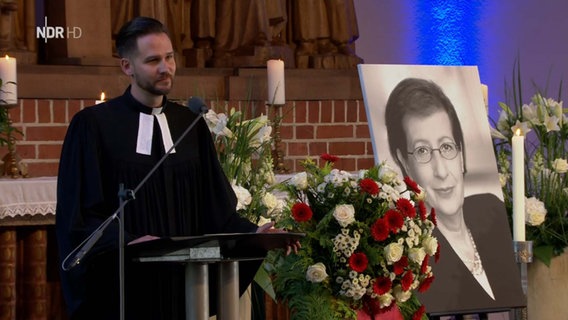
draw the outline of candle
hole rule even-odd
[[[512,139],[512,186],[513,208],[513,239],[516,241],[525,241],[525,193],[524,170],[524,137],[521,133],[520,129],[517,129]]]
[[[281,60],[268,60],[267,63],[268,85],[268,104],[281,105],[285,105],[285,87],[284,66],[284,62]]]
[[[105,94],[106,93],[102,92],[101,91],[100,100],[96,100],[95,103],[97,104],[105,102]]]
[[[488,110],[488,103],[489,105],[488,98],[488,86],[484,84],[481,84],[482,94],[483,99],[486,110],[487,112]]]
[[[2,85],[0,93],[0,104],[5,105],[13,105],[17,104],[17,76],[16,59],[7,55],[3,58],[0,58],[0,78],[2,81]]]

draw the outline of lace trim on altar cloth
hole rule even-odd
[[[26,216],[43,215],[41,216],[53,215],[55,214],[56,202],[37,202],[35,203],[24,203],[18,204],[0,205],[0,219],[11,217],[11,218],[18,217]]]

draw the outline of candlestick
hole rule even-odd
[[[284,66],[284,62],[281,60],[268,60],[267,63],[268,85],[268,104],[272,105],[285,105],[285,87]]]
[[[525,241],[525,197],[524,164],[524,137],[521,133],[520,129],[517,129],[514,136],[512,138],[512,186],[513,208],[513,237],[515,241]]]
[[[96,100],[95,103],[96,104],[102,103],[105,102],[105,94],[106,93],[102,92],[101,91],[100,100]]]
[[[0,58],[0,78],[2,81],[2,86],[0,92],[0,104],[5,105],[17,105],[17,88],[16,84],[17,78],[17,74],[16,59],[7,55],[3,58]]]

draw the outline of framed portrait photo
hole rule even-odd
[[[408,176],[419,184],[426,194],[425,202],[429,211],[435,212],[437,224],[434,233],[440,247],[439,261],[429,260],[435,279],[428,291],[418,295],[430,315],[443,315],[501,311],[526,306],[526,299],[522,290],[518,267],[514,258],[512,238],[502,194],[485,104],[477,67],[470,66],[388,65],[360,64],[358,68],[376,164],[385,161],[403,176]]]

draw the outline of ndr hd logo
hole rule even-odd
[[[44,22],[44,26],[36,26],[36,38],[38,39],[43,38],[45,43],[47,43],[48,39],[61,39],[65,38],[70,39],[76,39],[81,38],[82,34],[82,29],[79,27],[74,27],[52,26],[48,26],[47,17],[45,17]]]

